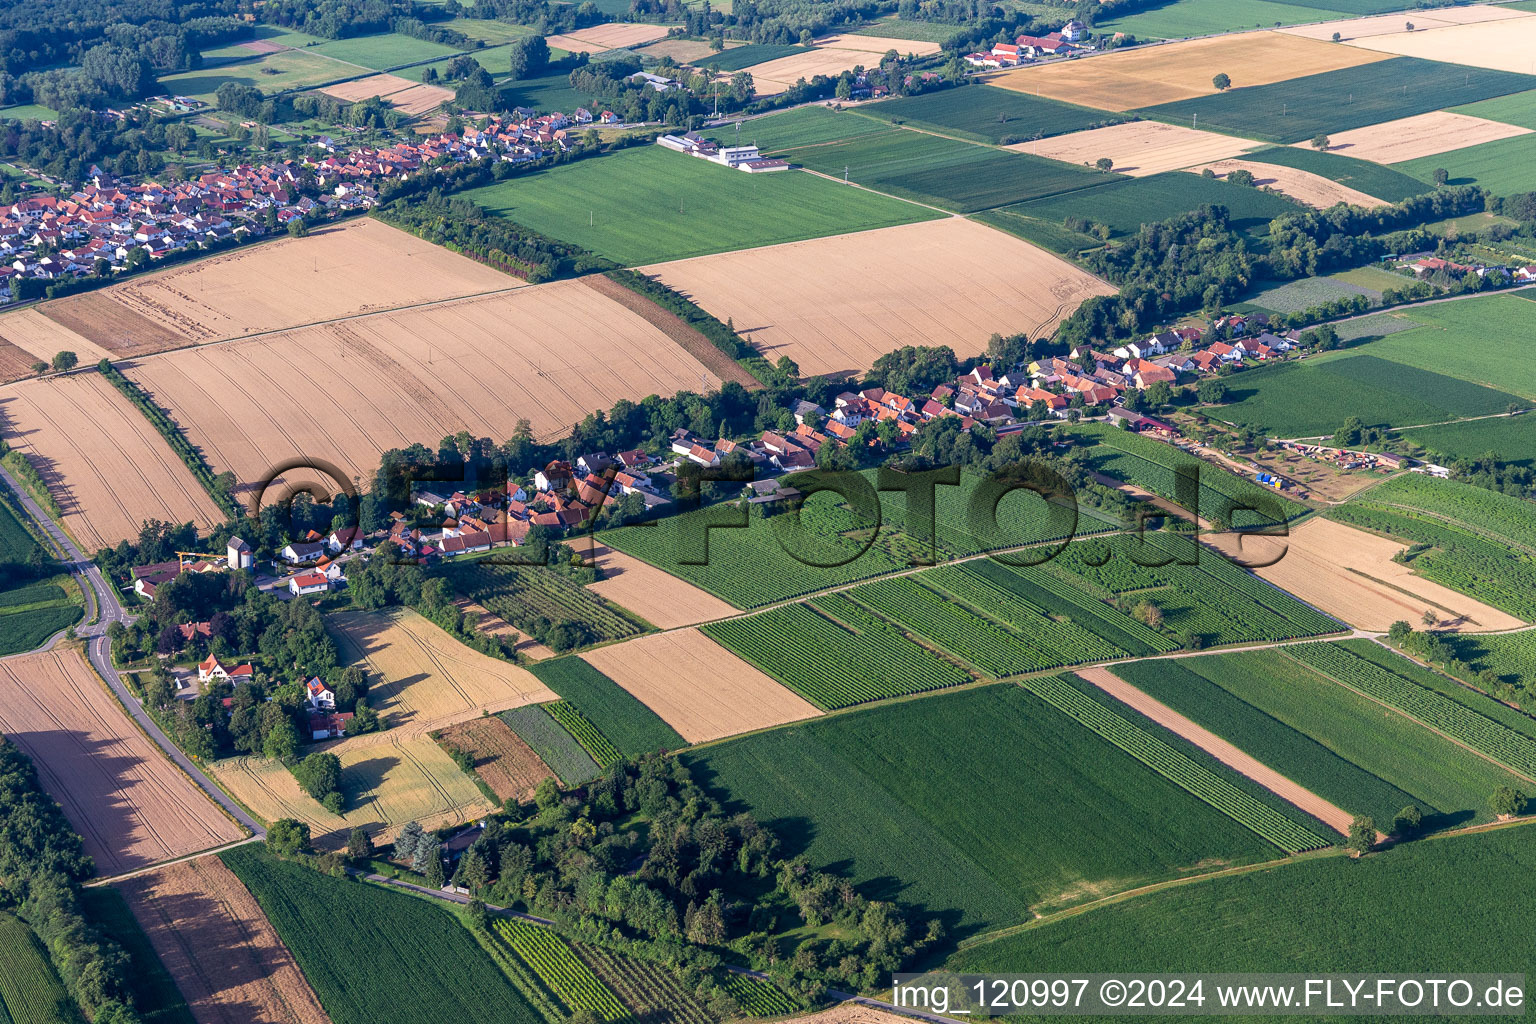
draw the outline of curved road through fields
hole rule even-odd
[[[77,629],[77,635],[84,639],[89,660],[126,710],[164,753],[214,801],[257,838],[265,838],[265,828],[247,813],[204,774],[163,732],[133,695],[112,663],[106,629],[112,622],[131,623],[134,619],[120,604],[112,587],[95,564],[83,555],[74,543],[7,470],[0,466],[0,477],[16,496],[26,511],[51,539],[61,553],[64,566],[77,580],[96,608],[95,619]]]

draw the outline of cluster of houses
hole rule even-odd
[[[24,196],[0,212],[0,304],[14,299],[16,279],[29,278],[51,281],[95,273],[102,260],[112,273],[122,272],[144,259],[157,260],[176,252],[259,238],[268,233],[269,211],[280,229],[295,219],[318,220],[376,205],[379,184],[424,172],[443,159],[454,163],[489,157],[519,164],[575,145],[574,132],[589,124],[617,122],[617,115],[605,110],[598,119],[582,108],[572,116],[520,110],[509,118],[490,120],[484,128],[468,126],[459,134],[442,133],[384,147],[347,148],[324,135],[315,141],[324,156],[214,170],[180,182],[128,184],[93,166],[88,179],[66,198],[50,195]],[[317,197],[298,195],[298,185],[310,174],[321,191]]]
[[[1060,30],[1041,36],[1020,34],[1011,43],[1003,42],[995,44],[988,50],[965,55],[964,60],[972,66],[992,68],[1012,67],[1042,58],[1068,56],[1090,50],[1087,27],[1081,20],[1068,21]]]
[[[695,132],[688,132],[682,135],[665,134],[656,139],[656,144],[665,148],[749,173],[781,172],[790,168],[787,160],[761,157],[758,145],[721,146]]]
[[[1426,253],[1417,253],[1387,258],[1397,266],[1412,272],[1416,279],[1423,279],[1437,273],[1444,273],[1456,276],[1463,276],[1470,273],[1480,278],[1488,278],[1500,284],[1528,285],[1536,282],[1536,265],[1517,266],[1495,265],[1478,263],[1467,264]]]

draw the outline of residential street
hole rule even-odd
[[[94,622],[87,611],[87,623],[77,628],[77,635],[86,641],[89,660],[122,704],[145,732],[205,793],[258,838],[265,836],[265,828],[248,814],[205,775],[162,731],[132,694],[118,671],[111,665],[110,642],[104,633],[111,622],[131,623],[134,619],[120,604],[113,589],[95,564],[82,554],[73,542],[9,472],[0,467],[0,477],[18,498],[26,512],[43,528],[63,555],[63,566],[75,577],[96,607]]]

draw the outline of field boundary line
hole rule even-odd
[[[1318,673],[1330,681],[1406,719],[1487,761],[1499,768],[1519,778],[1536,784],[1536,778],[1506,764],[1461,740],[1431,725],[1402,709],[1355,688],[1323,669],[1296,658],[1290,659]],[[1468,708],[1473,714],[1479,714],[1474,708]]]
[[[82,884],[86,888],[102,887],[116,884],[170,866],[214,855],[230,849],[260,841],[262,837],[253,834],[241,839],[162,861],[113,876],[94,878]]]

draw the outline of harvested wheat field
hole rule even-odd
[[[1387,59],[1369,51],[1271,31],[1261,31],[1190,40],[1147,47],[1120,49],[1074,61],[1019,68],[988,77],[988,84],[1080,105],[1122,111],[1216,93],[1211,79],[1218,70],[1227,73],[1237,88],[1274,83]]]
[[[415,116],[434,111],[445,102],[453,99],[455,95],[454,91],[441,86],[417,84],[405,89],[391,94],[384,99],[390,106],[406,114]]]
[[[737,614],[737,609],[726,602],[661,569],[602,544],[593,543],[590,553],[583,546],[579,546],[580,553],[590,557],[603,576],[587,588],[663,630],[696,624]]]
[[[94,364],[111,353],[71,330],[43,315],[36,306],[0,317],[0,357],[5,361],[0,367],[0,380],[14,380],[31,374],[30,365],[35,361],[50,362],[55,354],[62,350],[74,351],[82,365]],[[12,372],[19,363],[20,370]]]
[[[310,825],[316,844],[329,850],[343,846],[352,827],[365,827],[378,845],[392,840],[399,827],[414,819],[429,830],[479,817],[492,810],[489,802],[444,750],[427,735],[406,736],[392,730],[310,747],[337,755],[342,766],[340,787],[347,802],[343,814],[334,816],[301,790],[290,771],[281,762],[257,757],[229,758],[209,764],[208,770],[218,783],[260,818],[269,822],[290,816]]]
[[[553,777],[553,773],[530,747],[519,738],[501,717],[492,716],[468,721],[446,728],[440,735],[440,742],[470,754],[475,760],[477,774],[502,801],[526,802],[543,779]]]
[[[1523,17],[1381,35],[1357,39],[1352,46],[1391,55],[1409,56],[1492,69],[1529,74],[1533,69],[1533,55],[1536,51],[1536,17]]]
[[[1353,818],[1351,814],[1270,768],[1244,751],[1115,675],[1107,667],[1078,670],[1077,675],[1131,708],[1198,747],[1225,764],[1344,835],[1348,835]]]
[[[1527,128],[1468,115],[1443,111],[1437,111],[1329,135],[1331,152],[1384,164],[1392,164],[1530,133]]]
[[[771,362],[787,354],[805,376],[866,372],[878,357],[905,344],[949,345],[963,357],[981,351],[992,332],[1046,336],[1088,296],[1114,294],[1114,289],[1092,275],[1020,239],[965,218],[946,219],[683,260],[641,269],[685,294],[721,320],[731,319]]]
[[[1307,171],[1281,165],[1227,158],[1201,167],[1190,168],[1190,173],[1198,173],[1209,168],[1218,178],[1226,178],[1231,172],[1242,169],[1254,175],[1254,187],[1269,188],[1282,193],[1299,202],[1322,210],[1341,202],[1367,208],[1390,205],[1386,202],[1332,180]]]
[[[82,295],[47,302],[40,311],[122,357],[214,340],[310,324],[371,311],[520,287],[516,279],[369,217],[315,230],[304,239],[283,238],[239,249]]]
[[[173,523],[193,522],[201,529],[211,528],[225,516],[148,420],[94,369],[15,384],[0,391],[0,435],[36,467],[63,512],[62,523],[84,550],[92,552],[138,536],[143,520],[154,518]]]
[[[227,344],[182,350],[139,361],[125,372],[149,390],[206,453],[217,470],[233,470],[242,483],[260,482],[271,467],[296,455],[324,458],[352,474],[370,477],[383,450],[434,441],[465,428],[474,435],[506,439],[525,418],[541,441],[567,434],[574,423],[616,401],[699,389],[702,377],[717,388],[719,379],[645,318],[572,279],[475,298],[362,317]],[[293,366],[322,365],[329,369],[322,389],[289,387]]]
[[[1531,17],[1533,13],[1508,7],[1481,4],[1473,6],[1415,10],[1358,18],[1287,27],[1277,30],[1288,34],[1329,41],[1338,33],[1341,41],[1346,42],[1376,36],[1402,33],[1410,22],[1419,30],[1446,27],[1452,25]]]
[[[379,74],[323,87],[318,91],[337,99],[349,102],[358,102],[376,96],[385,98],[420,84],[404,77],[388,74]]]
[[[1472,632],[1503,630],[1525,625],[1520,619],[1412,573],[1410,568],[1391,559],[1407,546],[1334,521],[1314,518],[1291,530],[1289,537],[1266,538],[1223,533],[1211,540],[1213,547],[1248,564],[1275,563],[1254,570],[1260,577],[1356,628],[1385,631],[1394,621],[1403,620],[1418,624],[1427,610],[1439,616],[1438,629]]]
[[[882,1010],[872,1006],[850,1000],[819,1012],[795,1018],[793,1024],[911,1024],[912,1018]]]
[[[77,651],[68,648],[0,660],[0,731],[34,759],[42,786],[58,802],[78,832],[100,875],[111,876],[237,840],[246,834],[164,756],[138,728]]]
[[[665,38],[671,26],[666,25],[622,22],[611,22],[565,33],[568,37],[587,44],[605,49],[631,48]]]
[[[152,870],[118,884],[139,924],[187,1002],[198,1024],[329,1024],[329,1018],[290,953],[249,891],[216,856],[206,856]]]
[[[710,57],[715,56],[721,52],[714,49],[708,41],[674,38],[660,40],[637,51],[641,56],[656,58],[668,57],[681,64],[707,64]],[[727,44],[726,50],[733,48],[731,44]]]
[[[834,35],[816,41],[812,50],[767,61],[745,69],[752,74],[756,94],[761,97],[785,92],[801,77],[809,81],[817,75],[835,77],[857,65],[876,67],[888,49],[895,49],[901,54],[928,55],[939,52],[940,46],[936,43],[856,35]]]
[[[1005,148],[1062,161],[1092,165],[1101,157],[1113,159],[1115,172],[1135,177],[1152,175],[1234,156],[1250,149],[1262,147],[1264,143],[1152,121],[1134,121],[1012,145]]]
[[[470,649],[415,611],[397,608],[378,612],[339,612],[326,616],[326,628],[337,642],[344,662],[364,665],[370,674],[369,705],[383,715],[392,737],[414,737],[479,714],[484,710],[497,712],[522,705],[559,699],[556,695],[527,670]],[[357,741],[345,739],[343,746]]]
[[[579,656],[645,704],[690,743],[697,743],[821,715],[820,710],[693,628],[651,635],[589,651]]]

